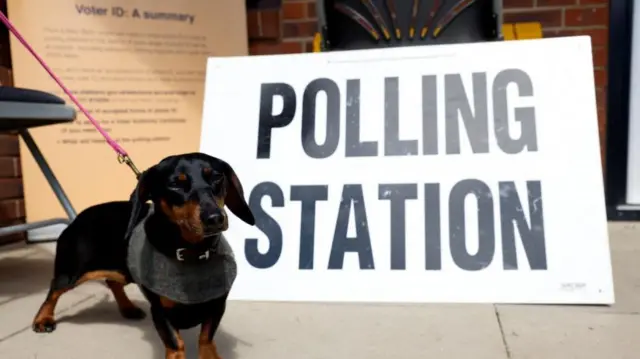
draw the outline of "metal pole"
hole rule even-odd
[[[32,155],[48,182],[60,203],[61,204],[70,220],[75,219],[76,213],[71,203],[44,157],[34,140],[27,129],[21,129],[19,132]]]
[[[328,35],[327,30],[326,15],[326,11],[325,0],[316,0],[316,10],[318,26],[318,30],[322,38],[320,51],[323,52],[327,50],[328,41],[327,36]]]
[[[503,38],[502,28],[503,22],[503,0],[493,0],[493,12],[496,18],[495,17],[496,35],[496,39],[501,41]]]

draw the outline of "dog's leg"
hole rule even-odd
[[[35,332],[42,333],[48,333],[54,331],[56,327],[56,323],[54,317],[54,313],[57,302],[62,294],[90,280],[101,280],[106,279],[122,285],[126,284],[126,278],[121,273],[113,271],[105,271],[101,270],[88,272],[84,274],[75,282],[64,276],[59,276],[52,280],[51,286],[44,302],[40,308],[34,319],[32,327]]]
[[[226,307],[226,297],[219,299],[217,303],[213,307],[213,311],[209,318],[204,321],[201,326],[201,330],[199,338],[199,359],[222,359],[217,351],[217,347],[213,338],[219,326]]]
[[[209,319],[202,324],[199,339],[199,359],[222,359],[217,351],[217,347],[214,340],[213,341],[213,336],[217,328],[220,321],[220,318],[217,319],[213,318]]]
[[[151,309],[152,319],[155,327],[166,349],[166,359],[186,359],[184,342],[179,333],[166,318],[163,313],[163,308],[152,305]]]
[[[61,288],[56,284],[56,280],[54,279],[45,299],[33,321],[32,328],[36,333],[48,333],[53,332],[56,328],[56,322],[54,316],[55,308],[60,296],[72,288],[72,287]]]
[[[107,279],[106,283],[112,292],[114,296],[120,311],[121,315],[125,318],[135,320],[143,319],[146,315],[144,311],[131,302],[126,293],[124,289],[124,285],[115,281]]]

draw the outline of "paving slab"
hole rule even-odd
[[[606,358],[625,359],[637,359],[640,352],[640,344],[637,337],[640,332],[640,319],[638,315],[579,310],[573,310],[565,308],[520,307],[512,306],[506,307],[500,306],[500,315],[507,345],[511,359],[602,359]]]
[[[230,302],[216,338],[222,358],[264,359],[269,357],[304,359],[373,359],[392,358],[405,359],[446,358],[507,359],[493,305],[364,305],[346,304]],[[46,294],[52,270],[51,245],[43,246],[17,246],[0,251],[0,278],[4,289],[0,294],[0,316],[4,325],[0,328],[0,358],[23,359],[63,359],[164,358],[164,349],[149,319],[137,322],[127,321],[119,316],[115,302],[104,285],[93,283],[84,284],[61,298],[56,313],[59,322],[56,332],[48,334],[37,334],[31,331],[31,321]],[[183,332],[190,358],[197,358],[197,328]],[[131,299],[148,312],[148,306],[136,286],[127,286]]]
[[[231,302],[229,315],[224,319],[224,332],[239,341],[235,351],[238,358],[301,358],[316,359],[341,358],[362,359],[402,358],[410,359],[443,358],[507,359],[494,308],[490,305],[369,305],[278,303],[245,303]]]
[[[465,358],[482,359],[546,359],[637,358],[640,351],[636,333],[640,333],[640,227],[632,223],[612,223],[610,229],[617,304],[611,307],[581,306],[469,305],[366,305],[346,304],[230,302],[216,340],[223,359],[260,359],[276,357],[283,359],[383,359]],[[149,319],[134,322],[121,319],[111,295],[104,285],[88,283],[63,296],[57,309],[59,328],[52,334],[36,334],[31,331],[30,323],[46,293],[52,270],[52,245],[31,246],[19,245],[0,249],[0,316],[3,324],[0,328],[0,358],[17,359],[63,359],[164,358],[163,348]],[[196,358],[197,329],[183,332],[190,358]],[[148,312],[148,306],[135,286],[128,286],[127,291],[135,302]]]
[[[451,306],[427,308],[418,306],[404,308],[395,306],[363,306],[273,303],[245,303],[231,302],[216,340],[222,357],[226,359],[299,358],[317,359],[336,358],[392,358],[423,359],[427,356],[433,358],[468,358],[507,359],[493,309],[488,306]],[[30,329],[21,331],[0,342],[0,358],[28,358],[65,359],[164,358],[164,350],[149,320],[127,323],[120,318],[110,297],[106,295],[93,297],[65,310],[56,331],[50,334],[34,334]],[[197,329],[183,332],[190,358],[196,358]],[[478,323],[472,327],[468,323]]]
[[[638,359],[640,351],[640,343],[637,339],[640,331],[640,225],[633,223],[616,222],[609,224],[609,228],[616,298],[616,304],[612,306],[553,306],[497,305],[507,347],[512,359],[601,359],[607,357],[619,359]]]

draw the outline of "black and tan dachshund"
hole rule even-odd
[[[200,358],[219,358],[213,337],[224,314],[228,289],[218,295],[203,302],[181,302],[159,294],[136,280],[129,262],[132,238],[142,232],[155,255],[153,262],[157,263],[158,253],[181,275],[202,262],[207,260],[214,266],[224,259],[211,253],[224,238],[220,234],[228,228],[228,219],[224,206],[246,223],[254,225],[255,219],[245,200],[242,185],[231,166],[221,160],[198,152],[168,157],[142,173],[129,201],[110,202],[93,206],[85,210],[66,228],[58,239],[53,278],[50,289],[33,322],[33,330],[37,332],[52,332],[55,328],[54,309],[61,295],[84,282],[91,280],[105,280],[115,298],[122,316],[131,319],[142,319],[146,314],[131,302],[125,293],[124,286],[130,283],[136,283],[150,303],[153,322],[166,348],[166,358],[185,358],[184,345],[178,330],[201,325],[199,344]],[[158,278],[179,282],[182,278]],[[142,268],[143,276],[154,269]],[[204,293],[209,289],[200,286]]]

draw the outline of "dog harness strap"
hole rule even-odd
[[[229,292],[237,274],[237,267],[232,249],[222,234],[207,253],[207,257],[201,260],[185,261],[176,256],[170,257],[160,252],[148,241],[145,230],[144,225],[153,212],[153,206],[147,215],[134,229],[130,238],[127,257],[128,268],[134,281],[139,285],[156,294],[182,304],[194,304],[203,303],[223,296]]]

